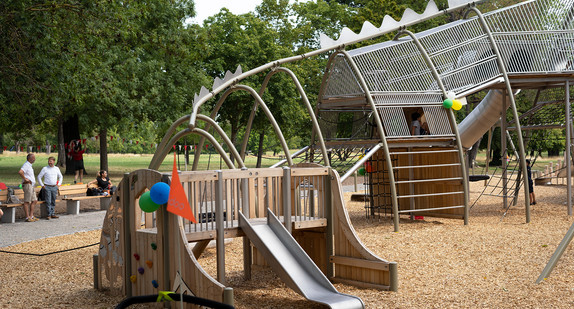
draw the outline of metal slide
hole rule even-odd
[[[309,300],[329,306],[331,308],[343,308],[347,309],[360,308],[365,308],[361,299],[355,296],[339,293],[287,230],[284,227],[275,215],[268,209],[267,223],[252,225],[241,212],[240,215],[240,227],[250,240],[261,253],[272,268],[287,285],[292,289]]]
[[[506,111],[510,105],[510,100],[503,100],[506,102],[506,106],[502,107],[503,97],[502,91],[498,90],[490,90],[485,97],[458,126],[462,146],[467,149],[473,146],[475,142],[487,132],[500,118],[502,111]]]

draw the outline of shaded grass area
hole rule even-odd
[[[117,185],[121,180],[124,174],[140,169],[147,169],[153,156],[149,154],[108,154],[108,174],[113,183]],[[6,183],[9,186],[16,186],[20,184],[21,179],[18,173],[22,165],[26,160],[26,153],[22,152],[18,153],[5,151],[0,157],[0,182]],[[87,173],[83,176],[83,182],[86,183],[95,179],[98,171],[100,170],[100,154],[84,154],[84,165]],[[227,169],[225,163],[218,154],[202,154],[199,161],[198,170],[206,170]],[[36,177],[43,167],[47,165],[48,157],[52,156],[57,157],[57,153],[53,153],[49,155],[42,153],[36,153],[36,160],[33,165]],[[178,169],[182,171],[191,170],[194,158],[192,154],[189,157],[189,163],[186,168],[185,156],[180,154],[177,158]],[[173,154],[169,154],[163,162],[158,170],[161,172],[171,172],[173,164]],[[262,160],[262,167],[268,167],[279,161],[279,156],[275,157],[267,153]],[[63,184],[73,184],[74,180],[74,175],[65,175],[65,168],[60,168],[64,178]],[[255,155],[246,157],[246,166],[252,168],[256,166],[257,159]]]

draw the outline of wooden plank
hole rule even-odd
[[[347,257],[339,256],[331,256],[329,259],[331,263],[354,267],[359,268],[364,268],[374,270],[388,271],[389,269],[388,264],[380,261],[374,261],[356,258]]]
[[[291,175],[294,176],[313,176],[324,175],[328,175],[328,169],[326,168],[292,168],[291,171]]]
[[[279,168],[257,168],[259,169],[237,170],[238,169],[232,170],[223,170],[222,177],[226,179],[253,178],[264,177],[282,176],[283,171]]]
[[[88,196],[70,197],[63,198],[60,200],[69,200],[73,201],[93,199],[97,199],[105,197],[109,197],[110,196],[106,196],[100,195],[102,196]]]
[[[374,289],[387,291],[391,288],[389,286],[362,282],[358,281],[345,279],[337,277],[334,277],[330,278],[333,283],[340,283],[361,288]]]
[[[192,171],[194,172],[189,171],[191,172],[183,172],[179,174],[180,180],[180,181],[185,183],[188,182],[207,181],[211,181],[217,179],[217,173],[213,171]]]
[[[294,221],[293,224],[293,229],[297,230],[302,229],[307,229],[321,227],[325,227],[327,224],[327,219],[322,218],[324,219],[309,220],[301,221]]]

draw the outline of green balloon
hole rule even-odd
[[[146,191],[146,192],[142,194],[139,200],[139,205],[142,210],[143,211],[149,213],[156,211],[159,207],[160,205],[157,204],[153,202],[150,195],[150,191]]]
[[[19,184],[19,188],[22,189],[22,184]]]
[[[445,99],[442,104],[444,108],[451,108],[453,104],[453,100],[449,99]]]
[[[366,168],[361,168],[358,170],[358,174],[362,176],[365,175],[366,170],[364,169]]]

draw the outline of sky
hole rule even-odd
[[[254,11],[257,5],[261,4],[262,0],[194,0],[196,13],[196,17],[189,20],[188,22],[193,23],[202,24],[203,20],[209,17],[218,13],[223,6],[230,10],[233,14],[238,15],[243,14]],[[300,1],[298,2],[304,2],[309,0]],[[292,0],[290,0],[290,2],[295,2]]]

